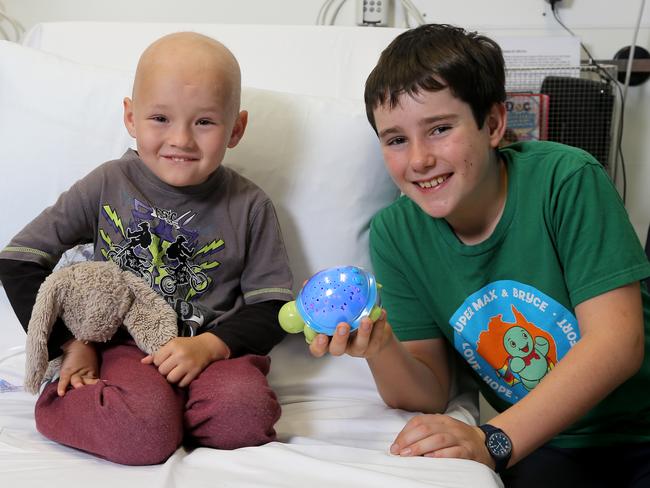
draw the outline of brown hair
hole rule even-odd
[[[469,32],[459,27],[443,24],[427,24],[404,32],[394,39],[382,53],[378,62],[366,81],[364,98],[368,120],[376,132],[373,110],[387,103],[391,109],[397,106],[401,94],[416,95],[422,90],[435,92],[448,87],[452,94],[469,105],[479,128],[483,126],[484,121],[494,103],[505,102],[505,68],[501,47],[493,40],[474,32]]]

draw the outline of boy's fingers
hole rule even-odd
[[[350,327],[347,323],[343,323],[338,324],[330,342],[329,349],[331,355],[338,356],[344,354],[347,348],[350,334]]]
[[[361,322],[350,345],[349,352],[352,355],[368,358],[376,352],[383,342],[385,337],[386,321],[386,313],[382,310],[381,314],[377,320],[373,323],[371,317],[364,317]]]
[[[80,373],[76,373],[71,376],[70,383],[72,387],[76,389],[81,387],[84,386],[84,382],[83,377]]]
[[[189,385],[195,378],[198,375],[196,375],[192,373],[187,373],[180,381],[178,384],[179,387],[185,387]]]
[[[176,365],[172,360],[167,360],[163,362],[158,366],[158,370],[162,375],[167,377],[174,369]]]
[[[177,384],[186,374],[186,372],[179,366],[175,366],[168,374],[164,374],[168,382],[173,384]]]
[[[141,359],[141,363],[144,364],[152,364],[153,362],[153,355],[150,354]]]
[[[89,371],[79,371],[71,376],[70,381],[71,386],[76,389],[87,385],[91,385],[97,383],[98,379],[93,372]]]
[[[387,315],[385,310],[382,310],[380,315],[376,322],[373,324],[373,328],[372,329],[373,335],[377,334],[381,334],[384,329],[386,325],[386,319]]]
[[[467,456],[466,451],[459,446],[454,446],[452,447],[444,448],[429,452],[423,454],[424,457],[441,458],[468,459],[472,459]]]
[[[58,382],[57,387],[57,393],[60,397],[64,396],[66,391],[69,384],[69,375],[61,375]]]
[[[436,434],[440,430],[435,421],[436,415],[417,415],[409,420],[399,433],[394,442],[394,446],[399,446],[399,451],[402,451],[417,442],[425,438]],[[393,452],[393,448],[391,448],[391,452]]]
[[[318,334],[313,340],[309,346],[310,352],[314,357],[322,357],[326,353],[328,349],[329,339],[326,335],[322,334]]]
[[[374,354],[383,347],[390,338],[392,331],[386,320],[386,314],[383,310],[380,318],[374,323],[372,328],[369,349],[373,349],[368,353]]]
[[[373,325],[370,319],[366,317],[361,322],[351,343],[351,352],[360,355],[364,355],[368,348],[372,335]]]
[[[165,363],[172,355],[172,349],[164,347],[158,351],[150,356],[152,357],[151,361],[155,366],[159,367]]]

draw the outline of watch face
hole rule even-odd
[[[506,456],[510,453],[511,449],[511,443],[508,437],[504,434],[500,432],[493,432],[489,437],[487,441],[487,446],[493,455],[498,457],[502,457]]]

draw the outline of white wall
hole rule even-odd
[[[79,20],[177,22],[249,23],[274,24],[314,24],[323,0],[55,0],[0,0],[6,12],[28,28],[39,22]],[[529,35],[562,34],[566,32],[553,20],[546,0],[459,0],[452,2],[445,0],[413,0],[429,21],[452,23],[480,30],[495,35]],[[622,47],[630,44],[642,0],[564,0],[559,3],[561,19],[580,37],[597,59],[609,59]],[[628,210],[639,235],[644,239],[650,217],[650,83],[629,89],[623,143],[628,175]],[[650,5],[645,10],[637,44],[650,50]],[[357,0],[348,0],[341,10],[337,20],[338,25],[353,25],[355,21],[355,8]],[[403,26],[401,9],[397,9],[395,16],[396,26]]]
[[[29,27],[38,22],[64,20],[210,22],[233,23],[294,24],[313,24],[323,0],[110,0],[2,0],[7,12]],[[531,29],[556,29],[555,23],[550,17],[546,0],[458,0],[454,2],[443,0],[412,0],[431,22],[445,22],[496,29],[511,29],[527,31]],[[578,29],[629,29],[633,24],[641,2],[635,0],[621,0],[614,4],[609,0],[563,0],[558,4],[562,18],[570,27]],[[340,13],[337,24],[353,24],[356,0],[347,0]],[[400,9],[396,9],[398,23],[402,18]],[[644,21],[647,26],[650,15],[646,12]]]

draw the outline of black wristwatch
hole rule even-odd
[[[512,454],[512,443],[509,437],[500,429],[489,424],[485,424],[478,427],[485,433],[485,444],[491,456],[495,462],[495,472],[499,473],[505,470]]]

